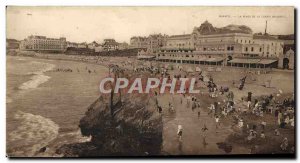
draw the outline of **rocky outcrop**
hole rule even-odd
[[[80,121],[80,128],[83,136],[92,136],[91,142],[85,143],[68,145],[64,146],[58,150],[58,153],[63,153],[67,156],[79,156],[83,157],[87,156],[91,157],[96,156],[115,156],[113,155],[122,156],[131,156],[154,155],[160,154],[162,141],[162,119],[160,114],[159,114],[154,106],[155,102],[153,98],[149,97],[149,95],[143,95],[140,94],[136,95],[127,95],[121,100],[117,96],[113,102],[113,110],[111,110],[110,103],[110,96],[100,96],[88,109],[85,115]]]

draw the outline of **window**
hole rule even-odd
[[[250,45],[250,41],[249,39],[249,43]]]
[[[234,46],[231,46],[231,50],[233,51],[234,50]]]
[[[230,51],[230,47],[228,45],[227,50]]]
[[[261,47],[259,51],[260,51],[261,53],[262,49]]]
[[[206,48],[203,48],[203,51],[206,51]]]
[[[254,51],[254,47],[251,47],[251,51],[253,52]]]
[[[186,55],[186,57],[189,57],[189,55]]]
[[[248,47],[247,48],[246,46],[245,51],[248,51]]]

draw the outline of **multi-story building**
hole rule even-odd
[[[272,58],[278,58],[280,54],[281,56],[283,53],[284,42],[281,40],[277,39],[274,37],[270,36],[266,34],[264,35],[254,35],[253,38],[254,42],[259,45],[260,51],[260,55],[261,57]]]
[[[220,28],[213,27],[209,22],[205,21],[200,27],[195,27],[192,34],[170,36],[167,40],[166,46],[162,47],[160,53],[157,53],[156,58],[161,61],[181,63],[206,64],[223,65],[244,66],[242,67],[269,66],[275,67],[278,61],[278,57],[283,54],[283,42],[267,34],[257,35],[253,35],[252,31],[249,27],[242,25],[230,25]]]
[[[20,41],[19,41],[15,39],[6,39],[6,49],[19,49],[20,45]]]
[[[147,39],[148,43],[147,44],[147,48],[150,53],[155,53],[159,51],[160,51],[161,47],[166,46],[167,41],[168,37],[167,35],[157,34],[151,34],[153,35],[149,35]]]
[[[193,38],[191,34],[186,34],[182,35],[173,35],[167,38],[166,40],[165,47],[164,45],[161,49],[164,51],[165,50],[174,50],[187,49],[194,50],[195,48],[195,43]]]
[[[22,50],[31,51],[37,51],[44,52],[42,51],[53,52],[63,52],[66,50],[67,46],[66,38],[62,37],[58,38],[60,39],[52,38],[48,38],[44,36],[36,36],[33,35],[29,36],[25,39],[21,41],[20,49]]]

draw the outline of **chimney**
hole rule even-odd
[[[265,33],[264,33],[266,36],[267,32],[267,20],[266,22],[265,29]]]

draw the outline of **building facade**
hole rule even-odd
[[[159,52],[162,47],[166,46],[168,37],[167,35],[157,34],[151,34],[153,35],[149,35],[147,39],[148,40],[147,47],[148,51],[151,53],[155,53]]]
[[[19,41],[15,39],[6,39],[6,49],[12,49],[10,50],[14,49],[15,50],[20,48],[20,41]]]
[[[230,25],[220,28],[216,28],[206,21],[199,27],[195,27],[192,33],[187,35],[178,35],[170,36],[167,40],[166,46],[162,47],[160,52],[156,56],[157,60],[169,62],[182,63],[204,64],[223,65],[254,67],[269,66],[276,67],[275,63],[278,63],[279,56],[283,55],[283,41],[270,36],[268,34],[254,35],[253,36],[252,31],[249,27],[242,25]]]
[[[173,35],[167,38],[166,41],[165,46],[162,47],[162,50],[174,49],[187,49],[194,50],[195,48],[195,42],[191,34],[185,34],[183,35]]]
[[[30,51],[38,51],[43,52],[41,51],[63,52],[65,51],[67,47],[67,43],[66,38],[62,37],[58,38],[59,39],[53,38],[48,38],[44,36],[36,36],[30,35],[32,36],[29,36],[25,39],[21,41],[20,48],[21,50]]]

